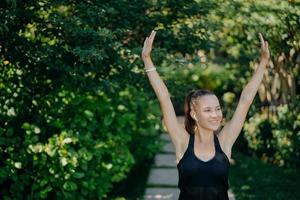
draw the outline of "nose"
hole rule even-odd
[[[217,118],[219,115],[220,114],[216,111],[212,111],[214,112],[211,112],[211,117],[213,118]]]

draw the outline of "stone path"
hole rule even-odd
[[[173,146],[167,133],[161,134],[161,138],[165,143],[162,151],[155,156],[155,160],[150,172],[147,183],[147,187],[145,190],[144,199],[149,200],[165,199],[172,200],[178,200],[179,194],[180,192],[177,186],[178,182],[178,173],[176,165],[175,150]],[[235,200],[233,194],[229,191],[230,200]],[[178,121],[183,125],[183,117],[178,117]]]

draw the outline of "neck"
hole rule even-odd
[[[195,135],[196,139],[202,143],[207,143],[209,144],[213,142],[214,137],[213,133],[214,134],[212,130],[206,129],[201,127],[197,125],[197,128],[195,130]]]

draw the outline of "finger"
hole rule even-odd
[[[267,41],[265,43],[265,48],[268,49],[269,47],[269,45]]]
[[[150,35],[147,40],[147,43],[146,44],[148,48],[151,44],[150,43],[151,38],[149,37],[152,35]]]
[[[259,34],[261,45],[262,49],[264,46],[264,41],[263,37],[261,33],[259,33]]]
[[[153,44],[152,43],[153,33],[153,31],[152,31],[149,37],[148,44],[149,45]]]
[[[154,31],[152,31],[149,37],[149,41],[153,41],[152,40],[154,34]]]
[[[153,31],[152,31],[148,37],[150,39],[152,35]]]
[[[155,30],[151,36],[151,42],[153,42],[156,34]]]
[[[269,45],[267,41],[265,43],[265,51],[269,52],[267,53],[270,54],[269,49]]]
[[[147,47],[147,45],[149,38],[147,36],[144,42],[143,49]]]
[[[151,47],[153,42],[156,32],[154,31],[153,31],[150,36],[149,41],[148,45],[149,44]]]
[[[151,37],[151,39],[155,36],[156,32],[156,31],[153,30],[151,33],[150,39]]]
[[[144,46],[147,42],[148,38],[147,36],[144,42]]]

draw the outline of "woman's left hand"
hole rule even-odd
[[[259,33],[259,35],[261,43],[261,61],[266,61],[268,62],[270,57],[269,46],[267,41],[264,41],[264,39],[261,33]]]

